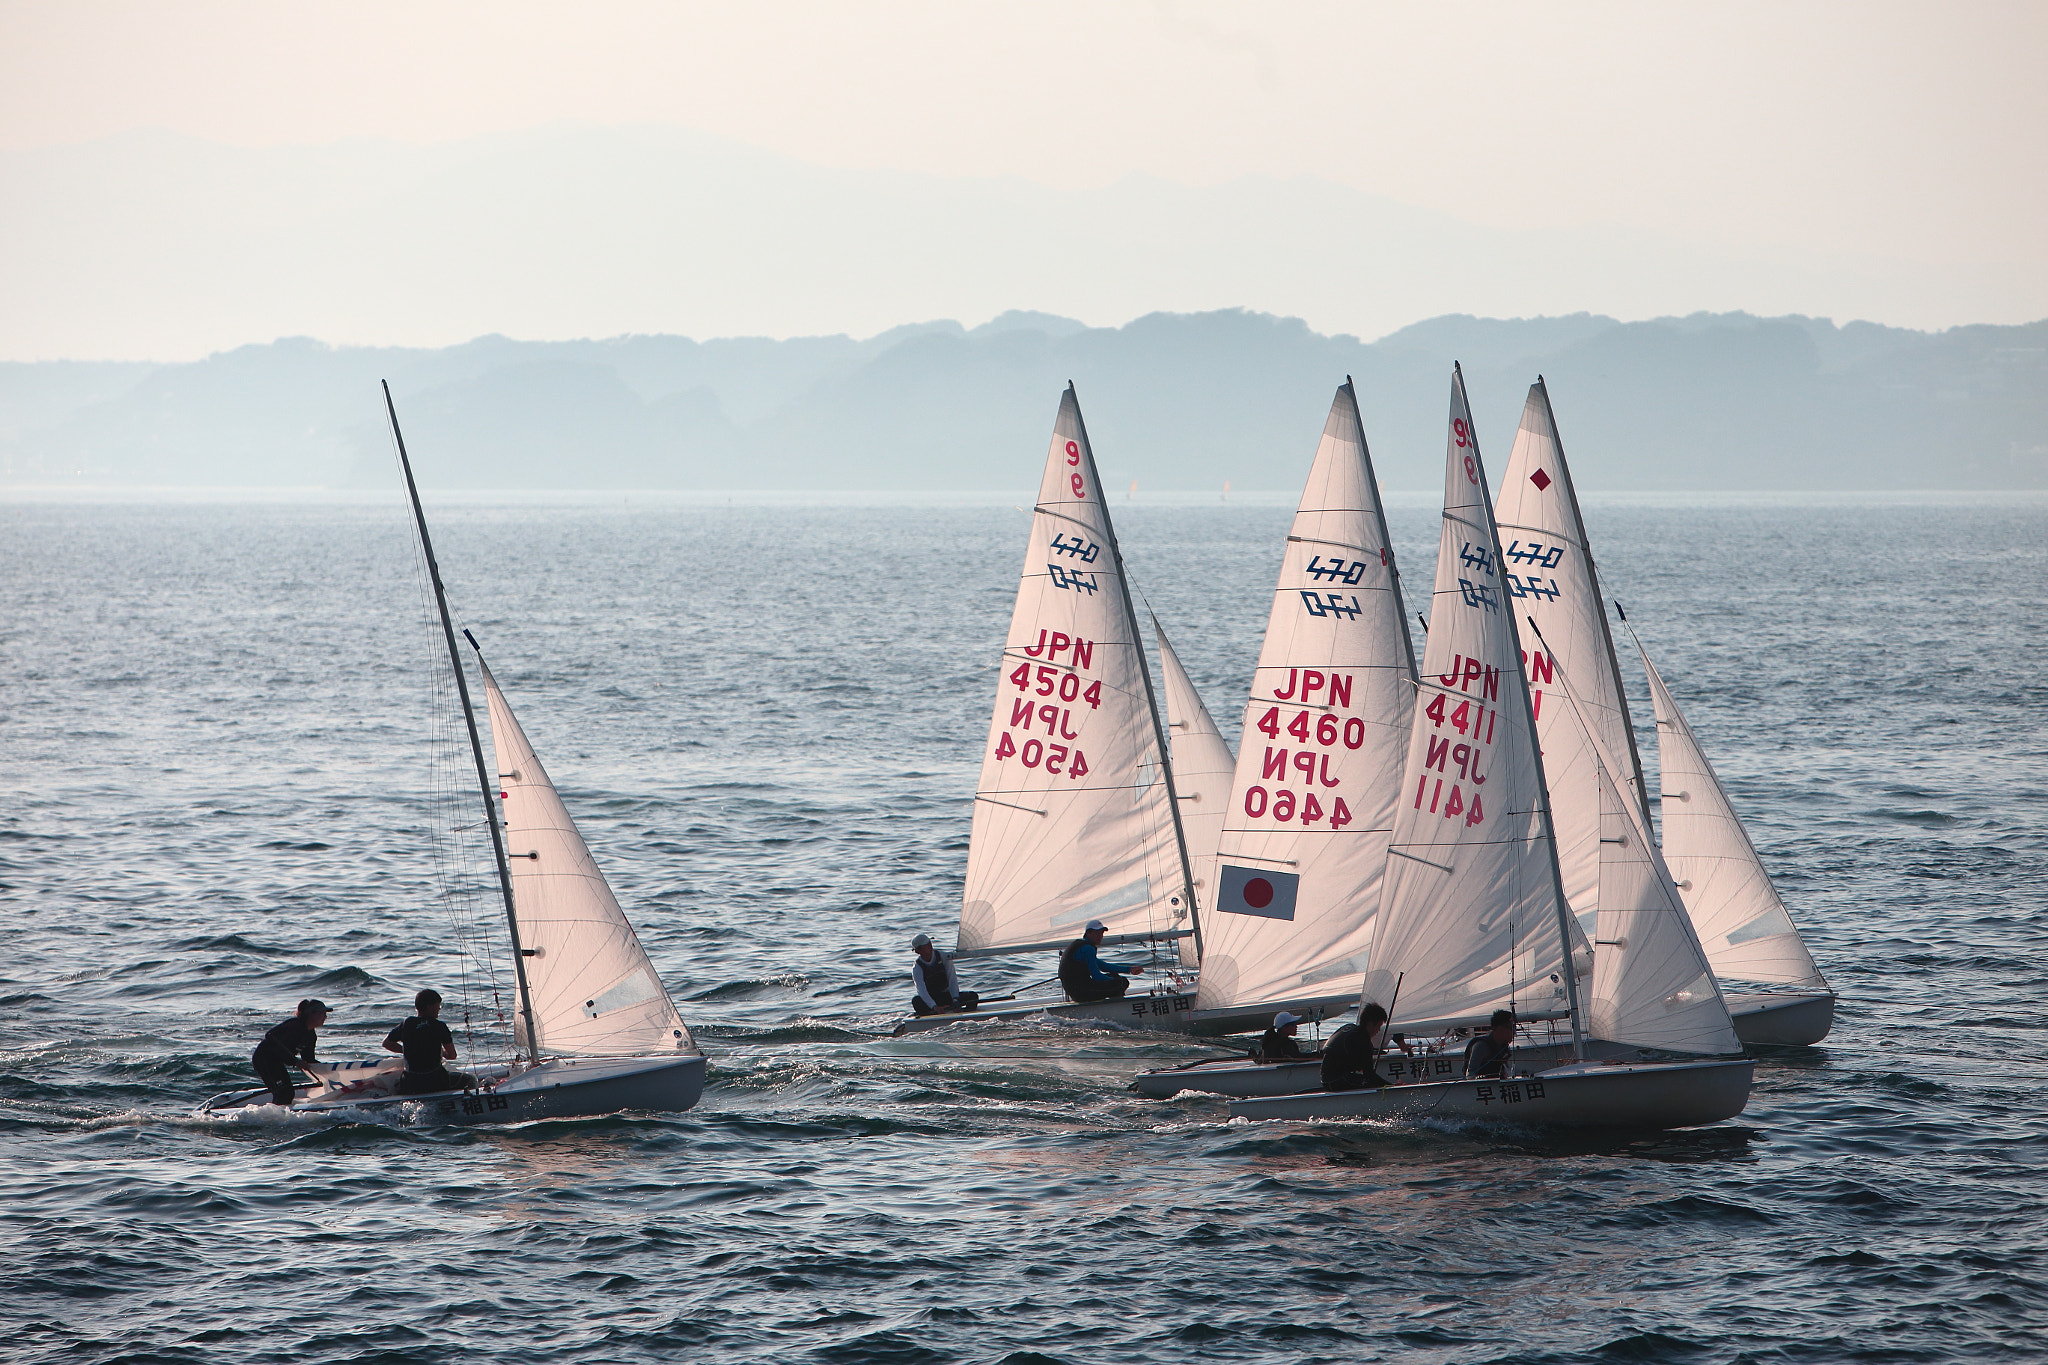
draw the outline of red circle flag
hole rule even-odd
[[[1274,888],[1267,879],[1254,877],[1245,883],[1242,892],[1244,901],[1255,909],[1263,909],[1274,900]]]

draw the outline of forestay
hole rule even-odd
[[[1194,877],[1194,894],[1199,914],[1214,902],[1216,852],[1235,765],[1230,750],[1154,614],[1152,621],[1161,662],[1162,692],[1175,792],[1181,806],[1181,824]],[[1180,939],[1180,959],[1184,965],[1198,965],[1193,938]]]
[[[1663,680],[1638,643],[1649,684],[1658,728],[1663,854],[1715,974],[1725,978],[1826,990],[1829,986],[1807,950],[1725,792]]]
[[[1398,577],[1353,387],[1348,381],[1336,394],[1290,531],[1247,708],[1218,854],[1217,891],[1204,900],[1205,945],[1197,1007],[1212,1010],[1340,992],[1365,969],[1414,704],[1416,674]]]
[[[540,1035],[529,1043],[533,1051],[605,1056],[699,1051],[658,975],[486,665],[482,669],[499,780],[513,907],[533,1017]]]
[[[1090,919],[1102,919],[1112,935],[1193,928],[1187,869],[1149,676],[1119,552],[1072,386],[1063,396],[1043,475],[997,686],[997,696],[977,788],[958,942],[963,952],[1074,939]]]
[[[1562,897],[1516,624],[1502,580],[1499,540],[1461,375],[1453,372],[1443,518],[1425,654],[1364,996],[1395,1007],[1395,1024],[1416,1027],[1477,1019],[1503,1006],[1525,1013],[1562,1012],[1573,1007],[1577,983],[1568,977]]]
[[[1595,741],[1615,758],[1614,780],[1649,821],[1641,769],[1599,581],[1544,382],[1532,385],[1495,506],[1503,553],[1503,581],[1515,612],[1534,619],[1547,649],[1531,638],[1526,664],[1551,807],[1562,887],[1580,926],[1590,932],[1598,912],[1608,903],[1601,889],[1603,814]],[[1579,715],[1565,700],[1556,680],[1560,669],[1569,677]]]

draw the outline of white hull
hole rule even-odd
[[[893,1037],[975,1020],[1020,1020],[1040,1016],[1097,1022],[1137,1030],[1187,1033],[1195,1036],[1214,1037],[1265,1030],[1278,1010],[1287,1009],[1312,1022],[1336,1017],[1356,1006],[1356,994],[1215,1010],[1196,1010],[1194,989],[1130,995],[1118,999],[1076,1003],[1057,996],[965,1012],[910,1017],[898,1022]]]
[[[681,1112],[693,1107],[702,1093],[707,1061],[701,1054],[675,1057],[553,1059],[509,1076],[488,1089],[417,1095],[385,1094],[389,1080],[374,1081],[362,1091],[331,1092],[327,1086],[299,1087],[291,1112],[370,1121],[442,1124],[508,1123],[545,1118],[597,1116],[624,1111]],[[210,1117],[277,1112],[264,1089],[218,1095],[201,1107],[200,1114]],[[395,1078],[395,1071],[376,1071],[378,1077]],[[487,1085],[494,1074],[486,1068],[481,1074]]]
[[[1832,992],[1778,993],[1728,994],[1724,995],[1738,1038],[1746,1045],[1811,1045],[1824,1039],[1831,1032],[1836,1000]]]
[[[1754,1062],[1744,1059],[1681,1063],[1625,1065],[1592,1063],[1563,1067],[1532,1077],[1509,1080],[1451,1081],[1396,1085],[1376,1090],[1307,1093],[1232,1101],[1232,1116],[1256,1119],[1356,1119],[1410,1121],[1427,1118],[1505,1121],[1541,1126],[1664,1129],[1715,1123],[1741,1114],[1750,1092]]]

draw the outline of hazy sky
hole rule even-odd
[[[294,331],[338,341],[446,342],[484,331],[770,333],[866,330],[927,316],[1052,306],[1106,324],[1146,311],[1242,304],[1369,336],[1437,312],[1800,310],[1924,327],[2048,316],[2047,6],[2039,4],[1108,4],[454,4],[0,3],[0,356],[178,356]],[[980,206],[957,224],[969,248],[988,231],[989,195],[1014,194],[1021,215],[1096,213],[1133,176],[1182,188],[1215,257],[1151,271],[1090,247],[1086,223],[1060,222],[1061,250],[1037,256],[996,232],[975,277],[920,283],[915,256],[827,272],[795,292],[762,285],[790,260],[833,253],[835,222],[786,223],[764,242],[788,159],[856,202],[901,192],[938,204],[953,181]],[[709,148],[737,144],[714,204],[691,202],[693,232],[719,212],[739,229],[710,237],[722,258],[679,262],[652,230],[635,246],[544,192],[479,226],[476,197],[421,190],[564,122],[597,133],[693,133]],[[1322,222],[1297,241],[1261,219],[1246,177],[1317,181],[1326,205],[1370,199],[1470,228],[1468,253],[1508,239],[1559,244],[1556,278],[1394,290],[1379,282],[1402,268],[1454,277],[1459,258]],[[440,274],[450,240],[482,234],[519,267],[518,279],[350,314],[363,277],[386,268]],[[1308,242],[1327,254],[1328,298],[1284,282],[1264,259]],[[336,226],[380,201],[405,207],[404,238]],[[323,247],[256,272],[267,233],[317,237]],[[676,173],[672,156],[618,166],[618,175]],[[219,148],[137,138],[152,129]],[[685,270],[701,278],[684,290],[661,278]]]

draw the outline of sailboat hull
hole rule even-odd
[[[1504,1081],[1458,1081],[1395,1085],[1376,1090],[1307,1093],[1232,1101],[1232,1116],[1254,1119],[1355,1119],[1410,1122],[1422,1119],[1505,1121],[1549,1127],[1663,1129],[1698,1126],[1722,1121],[1742,1113],[1750,1093],[1754,1062],[1745,1059],[1645,1065],[1583,1064],[1554,1069],[1536,1076]]]
[[[522,1122],[545,1118],[590,1117],[626,1111],[681,1112],[693,1107],[702,1094],[707,1064],[703,1055],[650,1058],[565,1058],[546,1061],[487,1089],[423,1095],[331,1094],[323,1087],[301,1087],[291,1109],[293,1113],[344,1119],[415,1124],[484,1124]],[[201,1107],[202,1116],[219,1118],[276,1111],[265,1090],[219,1095]]]
[[[1218,1037],[1264,1030],[1277,1010],[1288,1009],[1304,1020],[1317,1021],[1338,1016],[1356,1007],[1356,993],[1305,1000],[1222,1009],[1197,1010],[1194,990],[1127,996],[1119,999],[1077,1003],[1057,997],[961,1013],[914,1016],[898,1023],[894,1037],[957,1023],[991,1019],[1018,1020],[1042,1015],[1102,1023],[1135,1030],[1185,1033],[1201,1037]]]
[[[1745,1045],[1797,1046],[1818,1043],[1830,1033],[1834,1017],[1836,998],[1832,992],[1813,993],[1728,993],[1724,997],[1738,1037]]]

